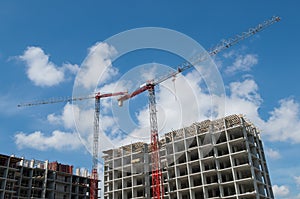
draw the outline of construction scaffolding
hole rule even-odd
[[[176,199],[227,198],[254,198],[259,199],[261,198],[270,199],[274,198],[265,156],[261,139],[259,133],[254,125],[248,121],[241,115],[231,115],[214,121],[206,120],[202,122],[196,122],[188,127],[166,133],[159,143],[160,147],[160,156],[164,189],[164,198]],[[140,142],[105,151],[104,152],[104,199],[139,198],[152,198],[151,171],[151,148],[149,144]]]

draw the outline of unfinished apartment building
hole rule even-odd
[[[73,167],[68,165],[64,165],[57,162],[53,162],[33,160],[26,160],[22,158],[18,158],[13,156],[0,155],[0,199],[25,199],[29,198],[40,199],[44,198],[53,199],[85,199],[89,198],[89,183],[90,181],[86,170],[81,174],[79,170],[76,170],[76,175],[73,175]]]
[[[197,122],[188,127],[167,133],[160,141],[160,155],[162,168],[164,191],[164,198],[175,199],[199,199],[203,198],[250,199],[270,199],[274,198],[265,156],[261,139],[259,133],[254,125],[246,120],[243,116],[233,115],[213,121],[207,120],[199,123]],[[140,142],[114,149],[104,151],[104,199],[152,198],[151,181],[151,154],[150,145]]]

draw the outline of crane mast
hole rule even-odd
[[[98,167],[98,159],[99,141],[99,137],[100,131],[99,133],[100,113],[100,99],[103,98],[111,97],[116,96],[127,94],[127,92],[119,92],[115,93],[109,93],[103,94],[97,93],[94,98],[95,98],[95,104],[94,119],[94,123],[93,142],[93,159],[92,171],[91,180],[90,195],[90,199],[97,199],[98,197]]]
[[[93,154],[92,160],[93,158],[92,172],[91,181],[90,194],[90,198],[93,199],[97,199],[98,197],[98,189],[97,191],[98,183],[98,153],[99,143],[98,145],[99,139],[99,126],[100,108],[100,95],[96,95],[95,98],[95,104],[94,119],[94,123],[93,142],[93,149],[92,156]]]
[[[215,56],[215,55],[249,37],[277,22],[280,21],[280,17],[274,15],[272,18],[260,24],[253,28],[250,28],[248,31],[227,40],[222,41],[207,53],[200,53],[198,56],[194,57],[189,61],[185,62],[178,66],[176,71],[170,73],[158,78],[154,80],[151,80],[141,86],[130,94],[124,95],[118,99],[119,106],[123,106],[123,101],[127,100],[147,90],[148,90],[148,94],[150,119],[151,147],[151,152],[152,174],[152,193],[154,199],[164,199],[164,191],[162,177],[161,165],[159,151],[159,139],[158,134],[157,113],[155,95],[155,86],[163,82],[192,67],[197,64],[206,60],[211,56]]]
[[[151,142],[151,153],[152,173],[152,186],[153,186],[152,190],[153,198],[156,199],[163,198],[164,194],[163,195],[164,190],[162,180],[161,164],[160,160],[159,151],[159,143],[158,130],[157,117],[156,102],[155,93],[155,89],[154,85],[149,85],[148,91],[149,95],[149,101],[150,121]]]

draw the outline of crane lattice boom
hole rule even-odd
[[[267,20],[253,28],[250,28],[248,31],[244,32],[226,40],[223,40],[218,44],[214,47],[210,49],[207,53],[205,52],[201,53],[190,60],[181,64],[177,67],[177,71],[171,73],[159,78],[155,80],[151,80],[150,82],[155,85],[159,84],[163,82],[168,79],[169,79],[201,62],[202,62],[208,59],[210,57],[207,55],[214,56],[226,49],[255,34],[263,30],[273,24],[280,21],[280,17],[274,15],[271,19]]]

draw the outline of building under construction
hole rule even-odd
[[[188,127],[167,133],[159,142],[160,148],[160,157],[162,172],[162,178],[164,190],[164,198],[175,199],[227,198],[228,199],[270,199],[274,198],[265,156],[262,143],[259,132],[253,124],[247,121],[243,116],[232,115],[227,117],[213,121],[207,120],[199,123],[197,122]],[[152,198],[151,183],[151,154],[150,145],[145,143],[140,142],[114,149],[104,151],[104,199]]]
[[[73,166],[61,164],[57,162],[53,162],[33,160],[25,160],[24,158],[20,158],[0,154],[0,199],[25,199],[30,198],[39,199],[43,198],[54,199],[86,199],[90,198],[89,193],[90,179],[88,175],[87,169],[82,172],[78,169],[76,169],[76,175],[73,174]]]

